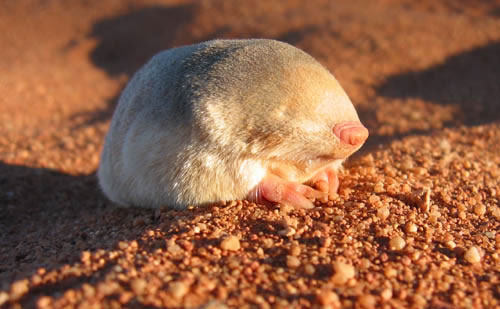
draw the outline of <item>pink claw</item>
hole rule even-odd
[[[333,129],[333,133],[344,143],[354,146],[357,146],[363,143],[368,137],[369,133],[366,127],[365,127],[359,122],[350,121],[348,122],[342,122],[335,125]]]
[[[314,206],[313,202],[307,198],[323,198],[325,194],[306,185],[290,182],[274,175],[267,175],[261,182],[249,195],[249,199],[254,200],[257,202],[266,202],[264,201],[283,204],[288,204],[300,208],[313,208]]]
[[[336,193],[339,186],[339,182],[336,169],[330,166],[328,166],[322,170],[315,175],[309,182],[316,188],[320,191],[326,193]]]

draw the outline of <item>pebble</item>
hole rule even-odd
[[[382,207],[377,210],[377,217],[382,220],[384,220],[388,218],[390,214],[388,207]]]
[[[52,298],[48,296],[41,296],[37,301],[37,306],[40,308],[49,308],[49,307],[52,303]]]
[[[29,289],[28,284],[28,280],[24,279],[25,280],[19,280],[12,284],[10,291],[10,299],[13,300],[17,300],[21,298],[24,294],[28,292]]]
[[[138,278],[139,279],[134,279],[131,283],[131,287],[135,294],[143,294],[146,288],[147,288],[147,284],[146,280]]]
[[[384,192],[385,188],[384,190],[384,184],[381,182],[379,182],[375,184],[374,188],[374,192],[376,193],[380,193]]]
[[[120,241],[118,244],[119,249],[124,250],[128,248],[128,243],[124,241]]]
[[[396,276],[397,274],[397,270],[389,266],[385,268],[384,273],[387,278],[392,278]]]
[[[456,247],[456,243],[454,241],[450,240],[451,241],[447,241],[445,244],[448,249],[452,250]]]
[[[425,298],[421,295],[419,294],[415,294],[413,297],[414,304],[419,308],[424,308],[426,306],[427,302]]]
[[[297,257],[290,255],[289,254],[286,258],[286,265],[290,268],[295,268],[299,267],[301,263],[299,259]]]
[[[481,257],[477,248],[473,246],[474,247],[471,247],[466,251],[464,256],[465,260],[472,264],[477,263],[478,263],[481,261]]]
[[[430,197],[431,193],[430,189],[426,188],[422,191],[424,192],[422,196],[421,200],[419,204],[419,208],[424,212],[428,212],[430,208]]]
[[[401,250],[406,246],[406,242],[405,241],[402,237],[398,236],[391,238],[390,243],[389,241],[389,246],[391,250]]]
[[[332,281],[336,284],[342,285],[355,276],[355,270],[353,266],[349,264],[347,264],[343,262],[337,262],[333,264],[334,272],[334,276],[332,277]]]
[[[359,297],[358,302],[361,307],[361,308],[370,309],[375,308],[376,303],[376,299],[373,295],[367,294],[366,294]]]
[[[313,275],[315,272],[315,267],[311,264],[307,264],[306,266],[305,264],[304,271],[309,275]]]
[[[418,226],[412,222],[408,222],[407,224],[406,222],[405,228],[405,232],[408,233],[416,233],[418,230]]]
[[[222,243],[220,245],[221,249],[229,251],[236,251],[240,249],[241,247],[238,237],[232,235],[227,237],[221,242]]]
[[[337,294],[335,292],[326,290],[321,290],[323,291],[319,291],[316,295],[316,299],[318,303],[324,306],[328,306],[337,305],[339,304],[339,298]]]
[[[182,248],[173,240],[169,240],[167,246],[167,251],[172,254],[175,254],[183,252]]]
[[[186,295],[189,290],[189,286],[186,282],[182,281],[178,281],[178,282],[171,283],[169,287],[169,290],[176,299],[180,299],[184,297],[184,295]]]
[[[8,300],[9,299],[9,295],[5,292],[4,291],[0,291],[0,306],[4,305]]]
[[[474,206],[474,213],[479,216],[481,216],[485,214],[486,212],[486,207],[482,204],[478,204]]]
[[[373,204],[379,201],[380,201],[380,197],[379,196],[374,194],[375,195],[371,195],[368,200],[371,204]]]
[[[392,290],[387,288],[388,289],[384,289],[381,293],[381,296],[384,301],[387,301],[391,299],[393,294]]]
[[[292,236],[296,234],[296,230],[292,227],[286,227],[285,229],[278,231],[278,234],[282,236]]]
[[[301,252],[301,249],[299,245],[293,245],[290,250],[289,254],[293,256],[299,256]]]

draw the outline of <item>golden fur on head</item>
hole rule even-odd
[[[164,51],[155,56],[140,70],[136,73],[122,93],[107,136],[98,173],[101,188],[111,200],[126,206],[157,207],[166,206],[182,208],[190,204],[204,204],[221,200],[242,199],[257,185],[273,166],[280,165],[289,167],[299,181],[305,181],[310,173],[318,167],[333,162],[341,162],[356,149],[341,144],[332,131],[333,126],[340,121],[359,121],[358,117],[349,99],[333,76],[314,59],[302,51],[288,44],[271,40],[217,40]]]

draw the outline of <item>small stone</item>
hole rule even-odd
[[[408,184],[406,183],[401,186],[401,191],[404,193],[410,193],[412,190],[411,186]]]
[[[428,170],[422,167],[417,167],[411,170],[416,174],[421,176],[427,174]]]
[[[290,250],[289,254],[293,256],[299,256],[301,252],[301,249],[299,245],[293,245]]]
[[[375,308],[376,303],[376,299],[373,295],[367,294],[360,296],[358,300],[359,304],[362,307],[360,308],[370,309]]]
[[[405,228],[405,232],[408,233],[416,233],[418,230],[418,226],[412,222],[408,222],[407,224],[406,222]]]
[[[485,236],[491,239],[495,239],[496,235],[497,234],[493,231],[487,231],[483,234],[485,234]]]
[[[295,268],[299,267],[301,263],[299,259],[297,257],[290,255],[289,254],[286,258],[286,265],[290,268]]]
[[[96,292],[94,287],[87,283],[84,283],[82,286],[83,295],[87,298],[93,298]]]
[[[454,241],[450,240],[451,241],[447,241],[445,244],[448,249],[452,250],[456,247],[456,243]]]
[[[486,212],[486,208],[484,204],[478,204],[474,206],[474,213],[479,216],[481,216],[485,214]]]
[[[393,277],[397,276],[397,270],[389,266],[385,268],[384,272],[385,276],[389,278],[393,278]]]
[[[37,301],[37,306],[40,308],[49,308],[49,307],[52,303],[52,298],[48,296],[41,296]]]
[[[274,242],[271,238],[267,238],[262,241],[264,247],[266,248],[270,248],[274,246]]]
[[[105,282],[101,282],[97,285],[97,289],[98,293],[100,293],[105,296],[113,294],[119,287],[118,283],[117,282],[103,281]]]
[[[498,220],[500,220],[500,207],[494,205],[489,207],[489,211],[493,217],[494,217]]]
[[[172,254],[177,254],[183,252],[182,248],[173,240],[172,239],[167,242],[167,251]]]
[[[369,203],[373,204],[379,201],[380,201],[380,197],[377,195],[374,194],[370,196],[368,200],[369,202]]]
[[[29,289],[28,284],[28,280],[24,279],[25,280],[19,280],[12,284],[10,291],[10,299],[15,301],[21,298],[24,294],[28,292]]]
[[[415,294],[413,297],[414,304],[421,308],[425,307],[427,303],[426,299],[421,295],[419,294]]]
[[[0,291],[0,306],[2,306],[8,301],[9,297],[9,296],[6,292],[2,291]]]
[[[406,159],[402,162],[401,167],[404,170],[409,170],[413,168],[414,166],[413,161],[410,159],[408,158]]]
[[[352,265],[341,262],[337,262],[333,264],[334,272],[335,272],[333,278],[332,276],[332,281],[336,284],[342,285],[355,276],[355,270],[353,266]]]
[[[391,239],[389,243],[389,246],[391,250],[401,250],[406,246],[406,242],[405,241],[402,237],[398,236],[396,236]]]
[[[338,295],[335,292],[327,290],[320,290],[316,295],[316,299],[318,303],[324,306],[335,306],[340,304]]]
[[[139,279],[134,279],[131,283],[131,287],[135,294],[143,294],[147,287],[147,283],[146,280],[137,278]]]
[[[379,182],[375,184],[374,188],[374,192],[376,193],[380,193],[384,192],[384,184],[381,182]]]
[[[296,234],[296,230],[292,227],[286,227],[286,228],[279,231],[278,232],[279,235],[282,236],[292,236]]]
[[[390,213],[388,207],[382,207],[377,210],[377,217],[382,220],[384,220],[389,217]]]
[[[481,257],[477,248],[473,246],[474,247],[470,247],[466,252],[464,256],[465,260],[472,264],[477,263],[478,263],[481,261]]]
[[[387,288],[388,289],[384,289],[381,293],[381,298],[385,301],[387,301],[391,299],[393,294],[392,290]]]
[[[189,290],[189,286],[186,282],[182,281],[176,281],[178,282],[171,283],[169,287],[169,290],[176,299],[180,299],[184,297],[184,295],[186,295]]]
[[[439,143],[439,147],[445,152],[449,152],[451,149],[451,145],[447,139],[442,139]]]
[[[221,242],[220,247],[222,248],[221,249],[229,251],[236,251],[240,249],[241,248],[239,239],[238,238],[238,237],[232,235],[227,237]]]
[[[263,256],[264,254],[264,250],[263,249],[259,247],[256,251],[256,252],[259,256]]]
[[[315,267],[311,264],[307,264],[306,266],[305,264],[304,271],[309,275],[313,275],[315,272]]]
[[[419,209],[425,212],[428,212],[430,208],[430,196],[431,192],[430,189],[426,188],[423,190],[423,194],[419,203]]]
[[[124,250],[128,248],[128,243],[127,243],[124,241],[120,241],[118,244],[119,249]]]

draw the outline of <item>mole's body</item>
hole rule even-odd
[[[251,199],[258,202],[288,203],[301,207],[309,207],[313,204],[305,197],[319,197],[330,191],[336,191],[338,186],[337,170],[345,159],[362,145],[369,133],[362,125],[351,102],[333,76],[314,59],[302,51],[287,44],[271,40],[217,40],[169,50],[159,53],[135,74],[121,95],[104,147],[98,175],[101,188],[110,199],[124,206],[157,207],[167,206],[177,208],[235,199]]]

